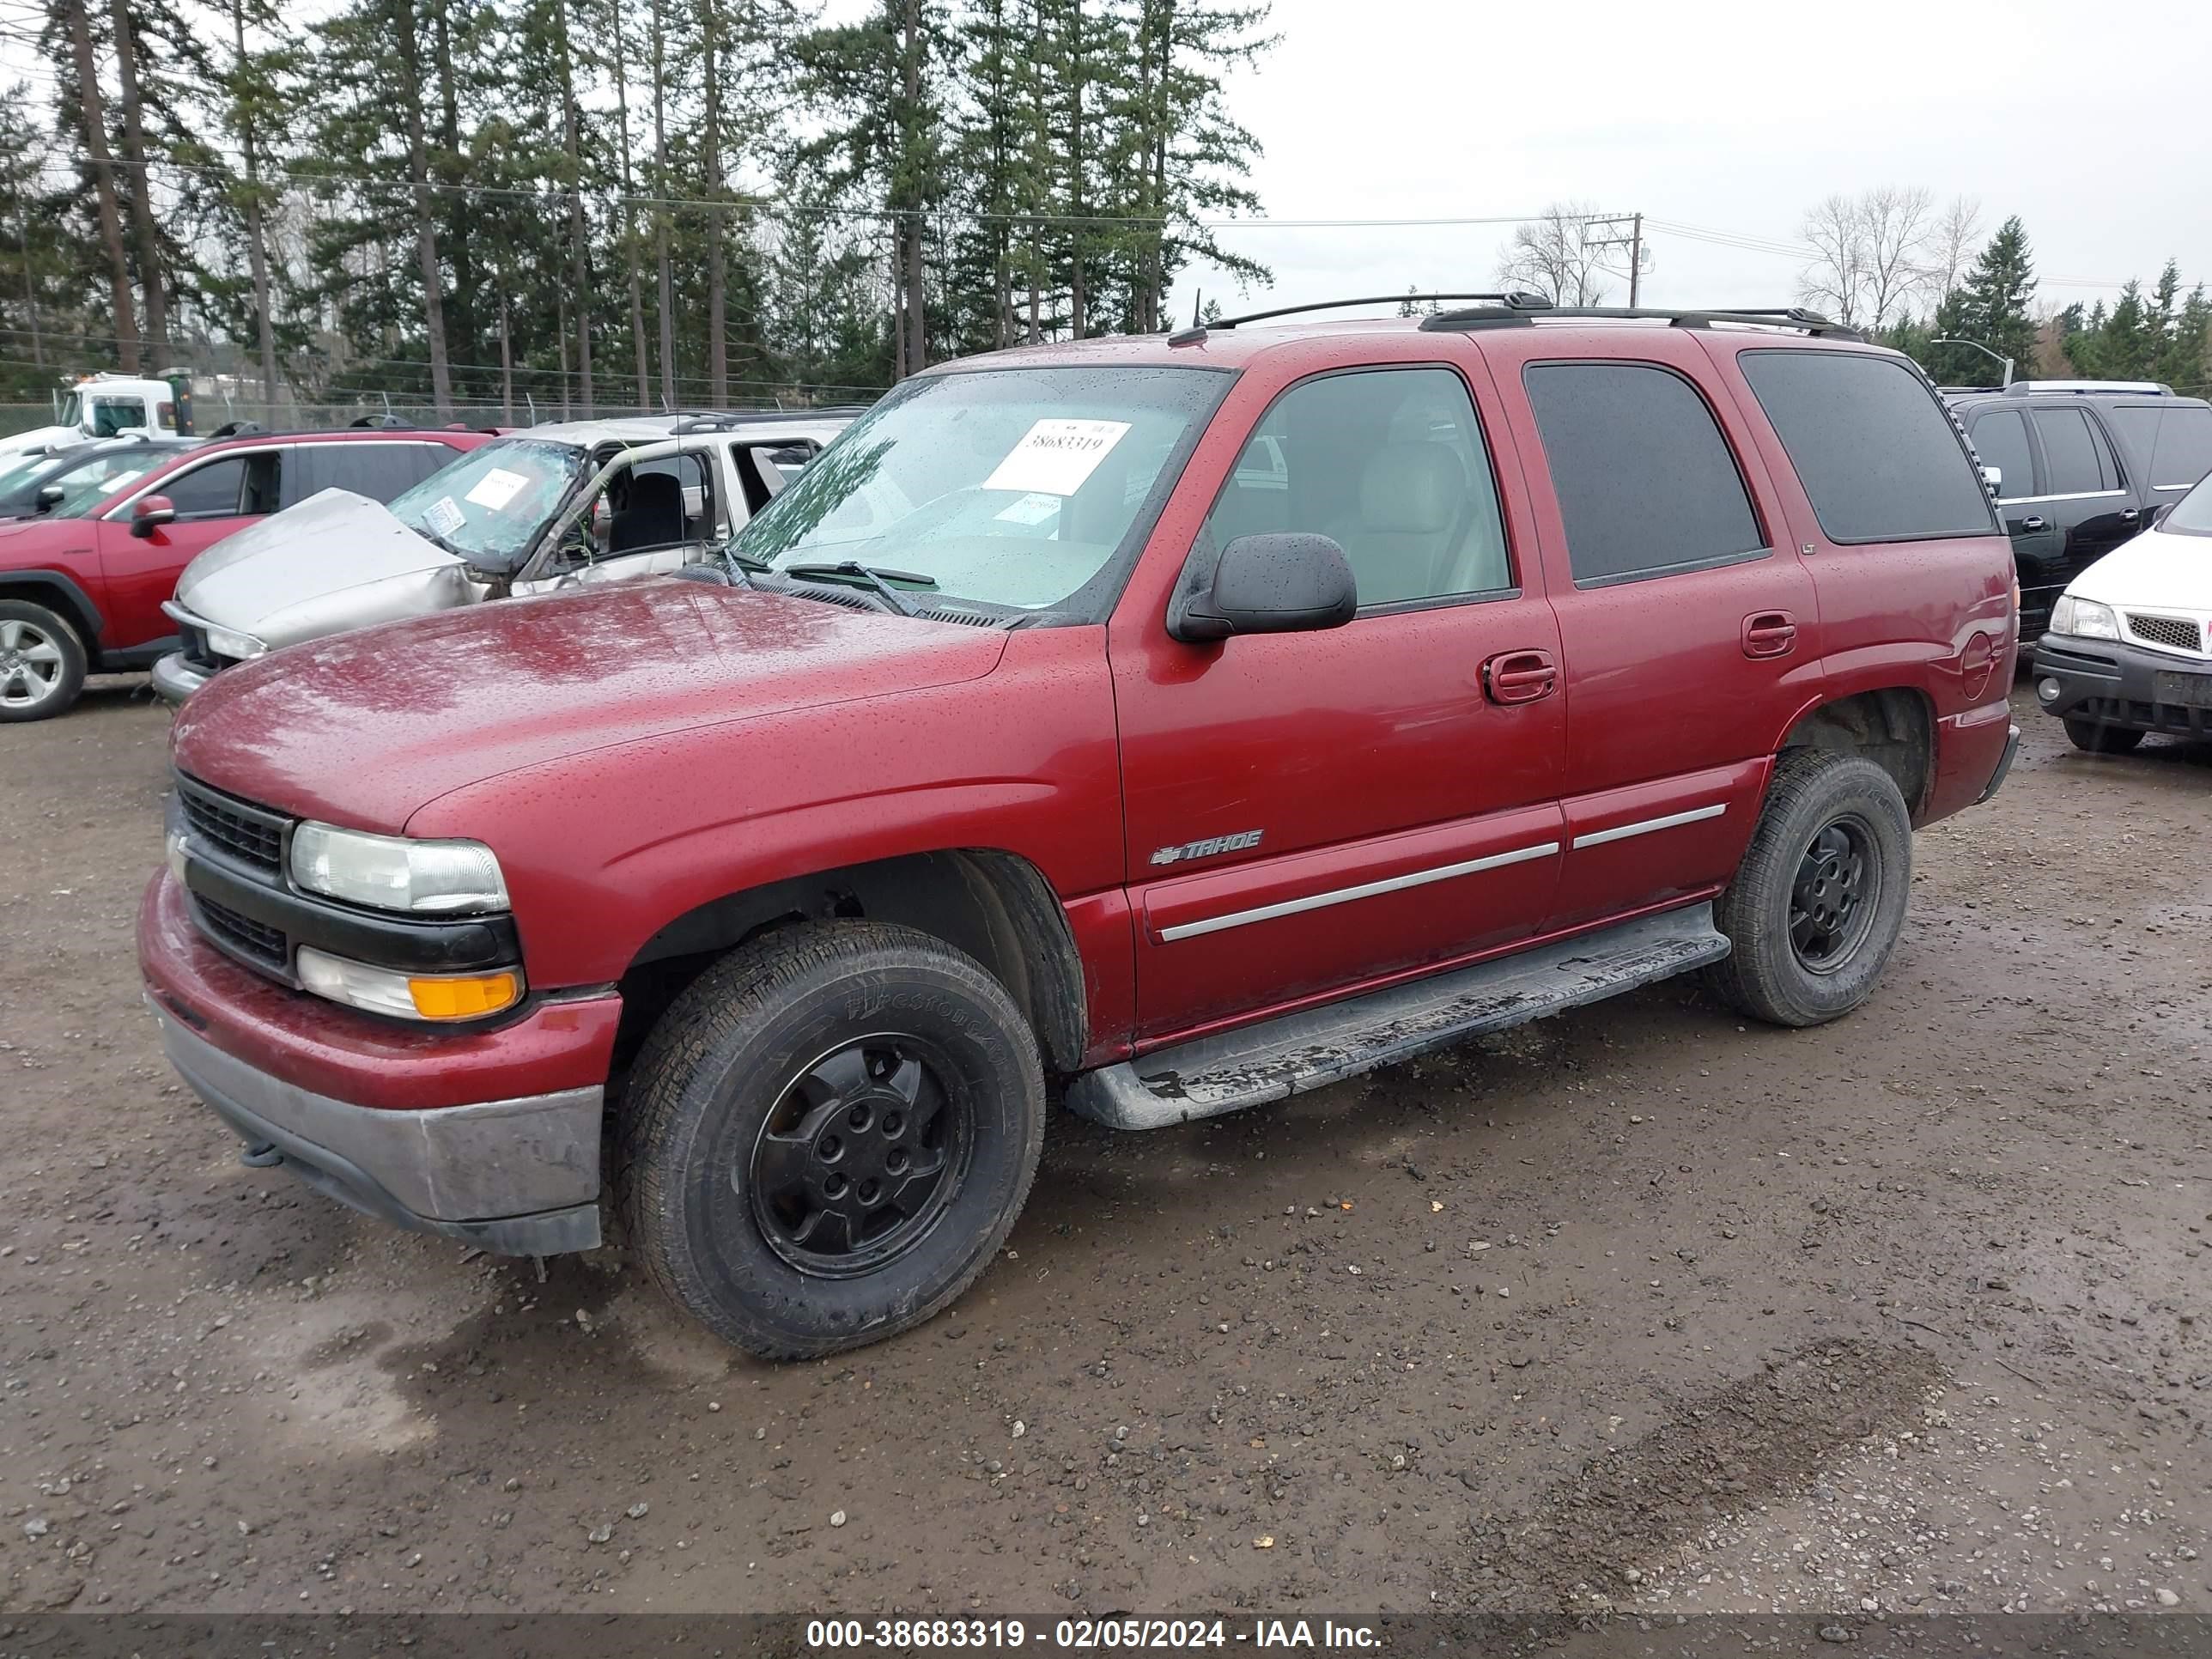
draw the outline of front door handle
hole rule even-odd
[[[1551,654],[1541,650],[1526,649],[1500,653],[1486,660],[1480,674],[1487,697],[1497,704],[1511,705],[1532,702],[1551,696],[1556,689],[1559,672]]]
[[[2136,522],[2140,516],[2140,509],[2131,507],[2122,510],[2118,516],[2123,523],[2131,523]]]
[[[2021,521],[2023,531],[2031,532],[2039,532],[2045,528],[2046,521],[2041,515],[2031,515]]]
[[[1747,657],[1756,659],[1785,656],[1794,650],[1798,632],[1792,614],[1785,611],[1751,615],[1743,621],[1741,647]]]

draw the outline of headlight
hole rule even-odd
[[[292,878],[301,888],[379,909],[421,914],[505,910],[510,906],[503,878],[492,851],[477,842],[460,840],[413,840],[371,835],[307,821],[294,830],[289,859]]]
[[[2116,616],[2111,608],[2100,603],[2076,598],[2069,593],[2062,595],[2054,606],[2050,628],[2051,632],[2079,637],[2118,640],[2121,637]]]
[[[222,656],[238,660],[250,660],[265,654],[269,648],[264,641],[248,634],[210,624],[204,624],[204,629],[210,650]]]
[[[459,1020],[480,1018],[506,1010],[520,1000],[524,986],[520,970],[506,969],[465,975],[410,975],[357,963],[303,946],[296,953],[296,969],[303,987],[330,1000],[378,1013],[428,1020]]]

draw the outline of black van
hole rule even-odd
[[[2160,383],[2052,380],[2014,383],[2002,389],[1945,390],[1984,466],[1996,472],[1996,494],[2013,546],[2021,592],[2021,639],[2032,640],[2045,631],[2053,605],[2069,580],[2114,547],[2135,536],[2212,470],[2212,403],[2179,396]]]

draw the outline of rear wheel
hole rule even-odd
[[[1823,1023],[1853,1010],[1869,995],[1901,931],[1909,892],[1911,849],[1909,814],[1895,781],[1879,765],[1859,756],[1806,750],[1786,755],[1778,763],[1747,853],[1716,908],[1717,925],[1731,939],[1733,954],[1708,971],[1711,984],[1730,1006],[1769,1023],[1797,1028]]]
[[[1032,1033],[1003,986],[970,957],[914,929],[856,921],[793,927],[738,948],[693,983],[661,1017],[635,1067],[623,1131],[620,1195],[630,1238],[663,1290],[724,1339],[769,1358],[816,1356],[888,1337],[927,1320],[953,1300],[986,1267],[1018,1216],[1041,1154],[1045,1109],[1041,1058]]]
[[[2068,738],[2077,749],[2094,754],[2123,754],[2136,749],[2146,734],[2141,729],[2112,726],[2094,720],[2069,716],[2063,721]]]
[[[21,722],[52,717],[64,712],[77,700],[87,670],[85,648],[75,629],[60,616],[43,606],[21,600],[0,600],[0,721]]]

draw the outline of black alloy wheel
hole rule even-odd
[[[1789,933],[1797,959],[1809,973],[1826,975],[1849,960],[1863,941],[1872,921],[1881,881],[1881,854],[1870,827],[1856,815],[1846,815],[1824,826],[1811,840],[1799,862],[1790,893]]]
[[[936,1046],[910,1036],[879,1032],[845,1043],[802,1070],[765,1119],[739,1187],[750,1196],[754,1217],[771,1249],[804,1274],[832,1279],[873,1271],[913,1247],[937,1224],[960,1182],[974,1140],[975,1111],[956,1073]]]

